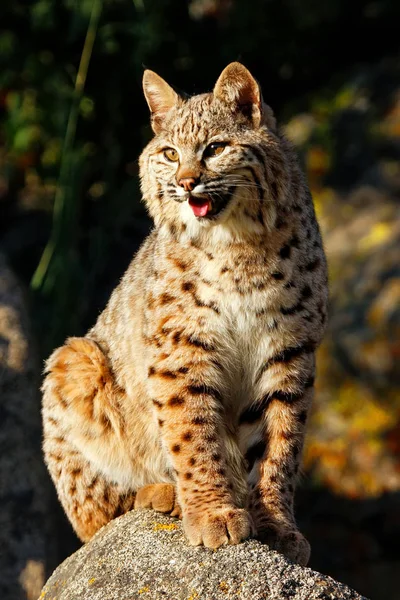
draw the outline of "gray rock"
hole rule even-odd
[[[44,583],[53,551],[49,538],[51,526],[49,494],[50,486],[42,458],[41,445],[41,429],[39,387],[39,366],[35,349],[32,343],[25,298],[22,288],[0,254],[0,507],[0,599],[5,600],[36,600]]]
[[[327,576],[294,564],[259,542],[251,540],[236,546],[227,546],[214,551],[200,547],[189,547],[182,533],[180,521],[145,510],[131,512],[117,519],[101,529],[91,541],[62,563],[53,574],[43,589],[40,600],[198,600],[340,600],[362,600],[362,596]]]

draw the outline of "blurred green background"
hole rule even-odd
[[[232,60],[244,61],[262,85],[264,97],[299,150],[311,186],[327,249],[331,286],[330,326],[320,353],[316,400],[305,455],[305,475],[298,502],[298,518],[313,547],[311,566],[344,581],[373,599],[397,599],[400,562],[400,268],[400,62],[398,29],[400,4],[397,0],[325,0],[191,0],[2,0],[0,7],[0,249],[28,289],[32,318],[42,359],[69,335],[81,335],[95,320],[151,225],[140,202],[137,157],[151,134],[141,83],[144,66],[157,71],[172,84],[192,94],[211,89],[221,70]],[[66,525],[60,522],[60,561],[76,544]]]

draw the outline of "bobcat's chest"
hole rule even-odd
[[[272,333],[268,329],[268,322],[273,319],[264,313],[261,317],[259,313],[260,300],[253,294],[247,295],[233,295],[221,304],[220,324],[221,328],[220,335],[220,350],[223,360],[227,377],[227,386],[229,393],[228,405],[233,421],[237,423],[237,418],[243,408],[256,399],[257,374],[268,350]]]
[[[221,312],[221,355],[223,359],[225,379],[224,410],[224,438],[228,461],[231,470],[237,483],[237,492],[239,496],[246,494],[247,488],[247,453],[250,448],[262,440],[262,423],[255,423],[250,426],[241,424],[240,417],[244,412],[257,398],[257,375],[270,342],[270,335],[264,319],[260,319],[257,313],[257,299],[245,295],[238,297],[232,296],[229,302],[227,299]]]
[[[200,301],[217,308],[216,314],[211,316],[206,326],[217,337],[219,351],[229,379],[228,387],[238,409],[254,395],[256,374],[264,358],[270,338],[274,333],[274,308],[276,301],[274,288],[269,286],[268,277],[264,269],[259,268],[250,273],[240,269],[240,265],[226,273],[220,263],[207,271],[197,285]]]

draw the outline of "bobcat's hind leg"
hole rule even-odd
[[[117,516],[133,508],[135,494],[133,490],[134,482],[130,475],[132,462],[123,443],[124,422],[121,407],[125,392],[117,386],[105,356],[96,342],[87,338],[70,338],[65,345],[55,351],[47,362],[47,374],[43,386],[43,414],[45,459],[62,504],[77,534],[83,541],[87,541],[102,526]]]
[[[178,518],[182,518],[181,508],[177,500],[176,489],[175,485],[167,483],[160,483],[147,485],[138,490],[135,501],[135,509],[140,508],[151,508],[158,512],[167,513]]]
[[[58,495],[62,505],[77,535],[83,542],[87,542],[100,528],[115,518],[134,508],[135,492],[124,490],[116,484],[109,482],[99,473],[94,470],[92,466],[75,448],[62,438],[56,436],[47,438],[44,445],[46,460],[51,476],[56,486]]]

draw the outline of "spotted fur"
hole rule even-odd
[[[327,288],[326,263],[311,198],[291,146],[278,131],[271,111],[262,101],[258,84],[243,66],[234,62],[223,71],[212,93],[183,99],[155,73],[145,71],[144,88],[155,134],[139,159],[143,197],[156,226],[134,259],[98,321],[85,338],[71,338],[48,359],[43,389],[44,447],[46,461],[64,507],[79,536],[86,541],[102,525],[136,504],[182,515],[188,542],[215,548],[226,542],[238,543],[252,532],[296,561],[307,564],[310,546],[294,524],[293,497],[301,457],[305,427],[313,391],[316,349],[322,337],[326,318]]]

